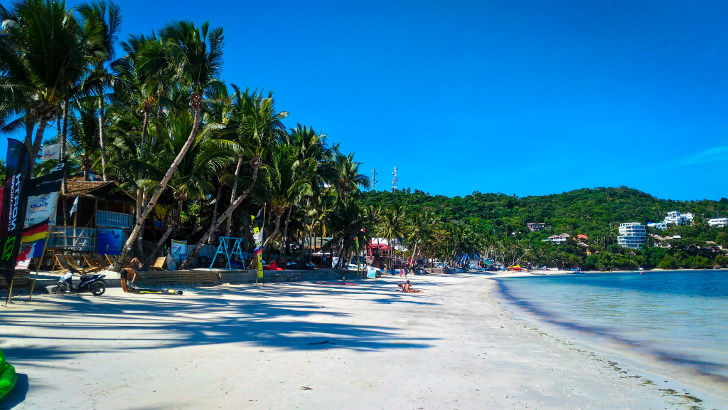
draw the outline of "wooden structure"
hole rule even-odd
[[[102,266],[102,260],[95,256],[99,254],[98,243],[98,229],[111,229],[121,233],[122,244],[130,234],[134,221],[135,199],[121,189],[112,181],[85,181],[78,177],[71,177],[67,182],[66,194],[60,193],[55,216],[51,224],[46,252],[42,265],[63,271],[67,267],[62,267],[56,256],[72,256],[82,271],[90,271],[94,268],[106,267],[109,263]],[[71,213],[76,201],[75,212]]]

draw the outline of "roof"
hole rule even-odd
[[[74,197],[78,196],[86,198],[101,199],[101,200],[110,201],[131,203],[135,203],[134,198],[124,191],[120,189],[114,180],[105,182],[99,181],[67,180],[66,193],[61,195],[63,197]]]

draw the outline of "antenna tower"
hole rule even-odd
[[[372,190],[376,190],[376,186],[377,182],[376,175],[377,173],[375,167],[372,172]]]
[[[398,181],[397,172],[397,168],[395,164],[394,169],[392,174],[393,176],[392,185],[393,183],[392,189],[393,194],[397,189],[397,179]]]

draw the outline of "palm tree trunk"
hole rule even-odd
[[[251,182],[244,192],[236,198],[235,202],[219,217],[213,222],[188,257],[179,268],[184,269],[188,268],[192,260],[196,259],[203,246],[213,233],[224,221],[228,216],[232,214],[248,195],[253,188],[256,182],[259,169],[261,162],[260,157],[256,157],[251,163],[252,169],[253,170]]]
[[[144,117],[141,135],[141,141],[139,149],[139,159],[144,162],[146,151],[146,142],[148,130],[149,116],[149,112],[145,108],[144,113]],[[137,215],[141,215],[144,204],[144,194],[142,190],[138,188],[137,190],[136,207]],[[142,245],[143,231],[142,229],[142,233],[138,236],[136,244],[137,252],[140,256],[143,249]],[[138,174],[138,179],[140,180],[144,177],[140,171]]]
[[[407,265],[413,266],[415,261],[416,251],[418,243],[419,242],[415,242],[415,243],[414,247],[410,264]]]
[[[102,180],[107,183],[107,174],[106,172],[107,162],[106,145],[104,131],[104,125],[105,121],[104,116],[104,107],[103,94],[101,94],[98,99],[99,117],[99,140],[101,157],[102,165]]]
[[[289,206],[287,213],[286,218],[284,225],[283,235],[283,239],[279,248],[279,262],[281,261],[281,257],[283,256],[284,247],[286,247],[287,241],[288,239],[287,234],[290,217],[293,207],[294,206]],[[283,258],[283,263],[287,262],[285,257],[283,257]]]
[[[235,177],[233,184],[230,200],[231,207],[235,200],[238,182],[238,177],[241,170],[243,158],[244,157],[240,156],[237,163],[235,173],[234,175]],[[226,222],[226,236],[230,236],[232,219],[232,212]]]
[[[262,246],[262,252],[265,252],[266,248],[269,246],[272,241],[274,237],[278,232],[280,227],[280,223],[282,215],[282,212],[280,212],[276,211],[275,222],[275,227],[273,231],[266,239]]]
[[[212,221],[216,221],[218,216],[219,206],[222,194],[222,190],[223,186],[221,182],[218,179],[218,187],[215,202],[213,209]],[[214,235],[211,235],[207,240],[207,244],[211,244],[213,240]],[[195,234],[199,231],[200,231],[205,228],[202,228],[196,231],[195,230]]]
[[[114,264],[112,269],[116,271],[120,270],[132,246],[139,236],[145,220],[151,212],[159,198],[166,188],[168,183],[192,144],[193,143],[198,130],[199,119],[201,114],[201,107],[194,110],[194,123],[193,128],[184,145],[159,184],[146,205],[141,215],[138,215],[135,225],[121,252],[120,256]]]
[[[145,259],[144,264],[145,266],[149,266],[156,257],[166,241],[177,228],[183,205],[183,201],[180,199],[178,202],[178,206],[175,214],[171,215],[170,222],[167,227],[164,233],[157,243],[152,253]]]
[[[307,198],[305,211],[303,223],[304,227],[304,231],[302,236],[301,245],[301,262],[305,264],[305,242],[308,237],[308,226],[307,222],[310,205],[310,198]]]

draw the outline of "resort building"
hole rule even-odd
[[[527,223],[527,228],[528,228],[530,232],[538,232],[544,229],[545,227],[545,223],[541,223],[529,222],[531,223]]]
[[[716,227],[720,228],[728,226],[728,217],[723,217],[721,218],[713,218],[708,220],[708,225],[712,227]]]
[[[566,233],[561,233],[563,234],[549,236],[548,238],[543,240],[544,241],[550,241],[554,243],[559,244],[565,242],[569,237],[570,239],[570,235]]]
[[[663,230],[667,229],[667,223],[663,222],[648,222],[647,227]]]
[[[677,226],[688,225],[692,225],[694,217],[694,214],[687,212],[689,213],[682,214],[678,211],[670,211],[664,219],[664,223],[669,225],[672,224]]]
[[[621,223],[619,226],[619,234],[617,238],[619,246],[634,249],[640,249],[646,240],[646,230],[645,225],[637,222],[632,222],[628,223]]]

